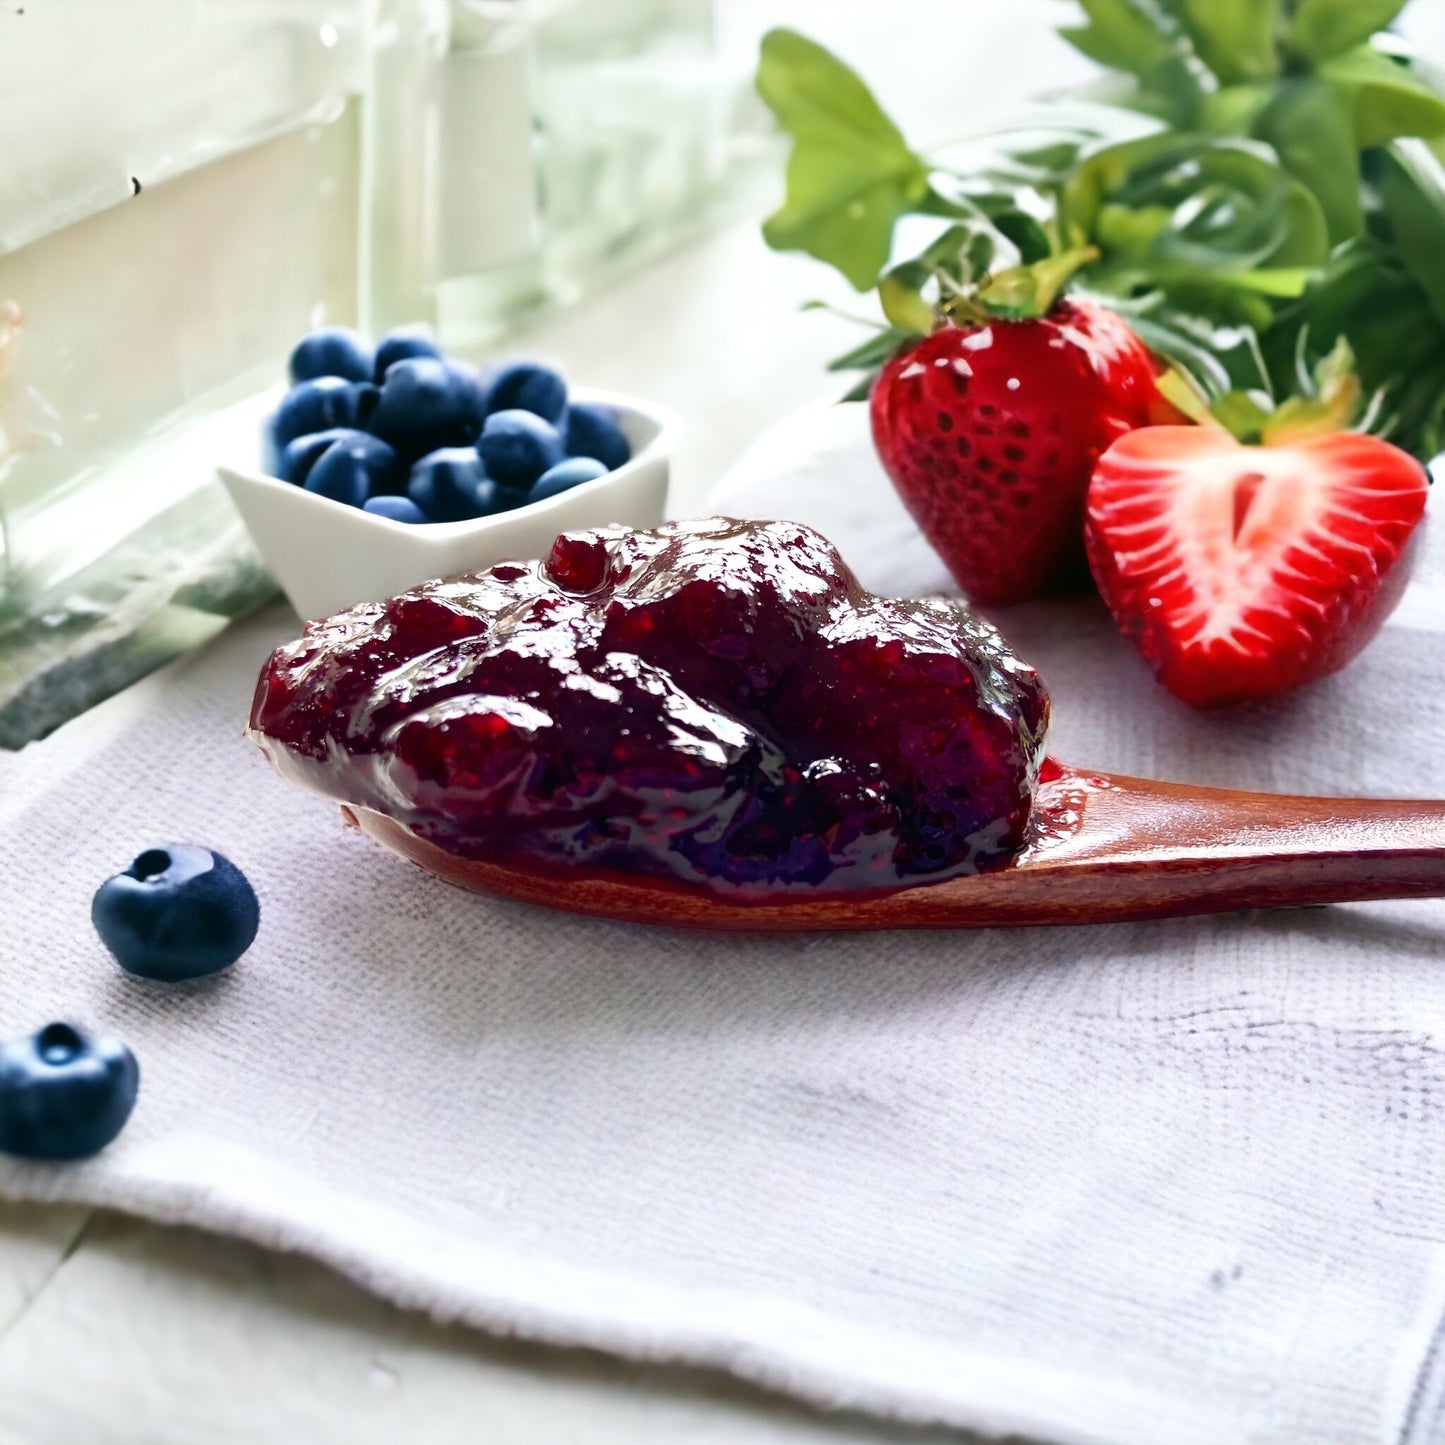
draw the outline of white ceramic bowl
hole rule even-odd
[[[544,501],[493,516],[450,523],[407,524],[366,513],[262,473],[222,467],[217,469],[272,574],[302,618],[323,618],[359,602],[382,600],[422,581],[484,569],[505,559],[543,556],[559,532],[619,523],[640,528],[655,526],[663,519],[675,427],[669,414],[633,398],[576,387],[574,399],[613,407],[634,454],[623,467]]]

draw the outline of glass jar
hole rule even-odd
[[[563,303],[668,246],[696,220],[724,172],[719,74],[714,64],[712,0],[126,0],[66,0],[66,4],[0,8],[0,421],[0,747],[16,747],[223,627],[273,591],[237,517],[212,477],[216,460],[258,461],[254,435],[234,436],[229,409],[280,380],[283,360],[299,333],[331,321],[372,329],[430,320],[449,349],[477,353],[538,308]],[[94,63],[76,64],[78,30]]]

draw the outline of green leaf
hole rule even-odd
[[[1378,146],[1405,136],[1431,137],[1445,134],[1445,100],[1414,74],[1369,46],[1362,46],[1321,63],[1316,73],[1338,90],[1350,109],[1357,144],[1363,148]]]
[[[1439,440],[1445,373],[1445,326],[1435,318],[1427,295],[1405,269],[1393,248],[1377,238],[1362,236],[1337,249],[1319,281],[1263,337],[1271,373],[1279,379],[1278,396],[1297,390],[1295,355],[1303,349],[1305,365],[1315,366],[1343,335],[1348,340],[1365,394],[1385,393],[1385,422],[1380,432],[1422,460],[1428,460]]]
[[[1358,152],[1349,105],[1336,88],[1312,77],[1285,81],[1256,122],[1255,134],[1272,145],[1284,164],[1318,199],[1326,221],[1330,241],[1336,243],[1359,233],[1364,228],[1360,196]]]
[[[1322,211],[1310,193],[1282,168],[1274,151],[1254,141],[1167,132],[1097,149],[1085,158],[1061,193],[1063,227],[1096,242],[1104,252],[1106,270],[1129,272],[1129,284],[1143,290],[1233,277],[1257,267],[1320,266],[1329,252]],[[1124,284],[1116,273],[1112,285]]]
[[[1274,86],[1261,83],[1246,83],[1225,86],[1205,98],[1200,113],[1201,128],[1213,134],[1246,136],[1252,133],[1257,118],[1273,97]]]
[[[1221,82],[1227,85],[1269,79],[1278,74],[1280,66],[1276,37],[1281,0],[1182,0],[1182,15],[1199,56]]]
[[[1233,284],[1246,291],[1251,291],[1263,296],[1291,299],[1301,296],[1317,272],[1312,267],[1278,267],[1274,268],[1259,268],[1228,278]]]
[[[857,347],[829,362],[826,369],[833,372],[849,370],[870,369],[881,365],[906,343],[917,338],[920,333],[891,326],[879,332]]]
[[[1408,0],[1297,0],[1288,37],[1291,47],[1315,62],[1327,60],[1364,43],[1376,32],[1385,28],[1404,8]]]
[[[1044,227],[1031,216],[1020,210],[1013,209],[1000,211],[992,217],[993,224],[1018,250],[1021,264],[1030,265],[1047,257],[1053,249],[1049,236]]]
[[[894,226],[899,216],[916,207],[929,194],[929,171],[856,74],[825,49],[792,30],[779,29],[764,36],[756,80],[759,93],[795,141],[788,163],[785,204],[763,224],[766,243],[776,250],[801,250],[835,267],[860,291],[871,288],[888,259]]]
[[[1110,257],[1130,261],[1146,257],[1161,235],[1174,224],[1175,208],[1163,205],[1134,207],[1106,202],[1100,209],[1095,225],[1094,236],[1100,246]]]
[[[1327,225],[1322,206],[1314,193],[1299,180],[1292,179],[1285,197],[1285,238],[1268,259],[1272,267],[1307,267],[1315,270],[1324,264],[1330,253]]]
[[[1075,139],[1066,139],[1014,150],[1008,153],[1012,159],[1041,178],[1060,178],[1076,164],[1082,148],[1093,140],[1093,136],[1081,136]]]
[[[932,327],[933,309],[907,277],[894,272],[884,276],[878,283],[878,296],[884,314],[892,327],[925,335]]]
[[[1211,409],[1214,418],[1233,434],[1236,439],[1247,444],[1258,443],[1273,410],[1267,404],[1268,398],[1261,399],[1259,394],[1242,390],[1231,390],[1217,400]]]
[[[1183,369],[1197,382],[1207,399],[1212,402],[1231,390],[1268,388],[1269,378],[1254,334],[1244,328],[1215,325],[1199,314],[1162,304],[1157,296],[1143,298],[1137,303],[1113,301],[1113,305],[1125,316],[1131,327],[1151,350]]]
[[[1378,157],[1374,183],[1396,248],[1409,273],[1427,295],[1436,317],[1445,322],[1445,191],[1445,167],[1423,142],[1403,139],[1384,149]]]
[[[1079,0],[1088,20],[1087,25],[1061,28],[1059,34],[1084,54],[1105,67],[1124,70],[1141,77],[1148,77],[1178,52],[1178,27],[1154,0]]]

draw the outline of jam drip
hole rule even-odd
[[[532,869],[621,870],[758,894],[803,886],[860,890],[976,870],[1006,859],[1023,844],[1049,710],[1042,684],[987,624],[953,602],[885,600],[864,592],[828,541],[802,525],[707,519],[636,532],[616,527],[559,536],[546,559],[425,585],[313,624],[265,664],[253,703],[249,733],[284,775],[338,801],[386,813],[429,841],[461,856]]]

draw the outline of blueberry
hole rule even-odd
[[[445,364],[455,380],[467,408],[467,419],[472,428],[469,440],[476,440],[489,409],[490,388],[487,380],[477,366],[457,358],[445,358]]]
[[[487,475],[475,449],[468,447],[442,448],[429,454],[414,465],[408,485],[408,497],[433,521],[446,522],[473,518],[503,509],[498,487]]]
[[[594,458],[603,463],[607,470],[615,470],[631,459],[631,446],[617,423],[614,412],[609,408],[593,404],[579,403],[569,407],[565,423],[565,446],[569,455]]]
[[[101,938],[123,969],[143,977],[170,982],[202,977],[231,966],[256,938],[260,911],[256,894],[242,872],[225,857],[206,848],[181,843],[146,849],[125,870],[102,883],[92,902],[92,920]]]
[[[383,441],[364,433],[351,433],[332,443],[312,465],[304,483],[306,490],[350,506],[361,507],[373,493],[385,492],[398,483],[403,473],[403,466],[395,451]]]
[[[424,326],[410,326],[395,329],[387,333],[376,348],[373,378],[378,384],[382,383],[390,366],[399,361],[420,357],[442,359],[443,352],[430,337]]]
[[[335,428],[357,428],[365,426],[378,401],[378,391],[368,383],[349,382],[335,377],[323,377],[298,383],[288,392],[270,421],[267,431],[267,468],[271,475],[279,475],[281,450],[295,438]]]
[[[490,408],[495,411],[518,409],[530,412],[549,422],[556,423],[562,415],[567,403],[567,389],[565,380],[557,371],[541,363],[519,362],[504,367],[495,373],[490,388]]]
[[[316,461],[334,442],[367,436],[364,432],[348,428],[332,428],[325,431],[301,436],[287,443],[282,450],[276,476],[302,486]]]
[[[529,411],[513,409],[493,412],[486,420],[477,447],[487,472],[500,486],[521,492],[527,490],[542,474],[563,460],[562,442],[555,428]]]
[[[289,362],[289,373],[293,382],[323,377],[338,377],[353,381],[371,381],[373,374],[374,356],[372,347],[360,334],[346,327],[334,326],[317,330],[304,337],[292,351]]]
[[[408,524],[420,524],[428,521],[426,514],[408,497],[392,495],[380,495],[368,499],[362,508],[365,512]]]
[[[27,1037],[0,1044],[0,1151],[32,1159],[75,1160],[98,1153],[117,1137],[132,1112],[139,1088],[139,1067],[128,1047],[112,1039],[89,1039],[71,1024],[56,1022]]]
[[[591,457],[570,457],[551,468],[541,476],[528,493],[526,499],[529,503],[543,500],[566,491],[580,484],[608,474],[608,468],[601,462]]]
[[[369,429],[405,455],[415,458],[441,447],[462,446],[475,441],[480,428],[483,400],[475,378],[454,364],[430,356],[396,361],[387,372],[378,404],[370,420]]]

